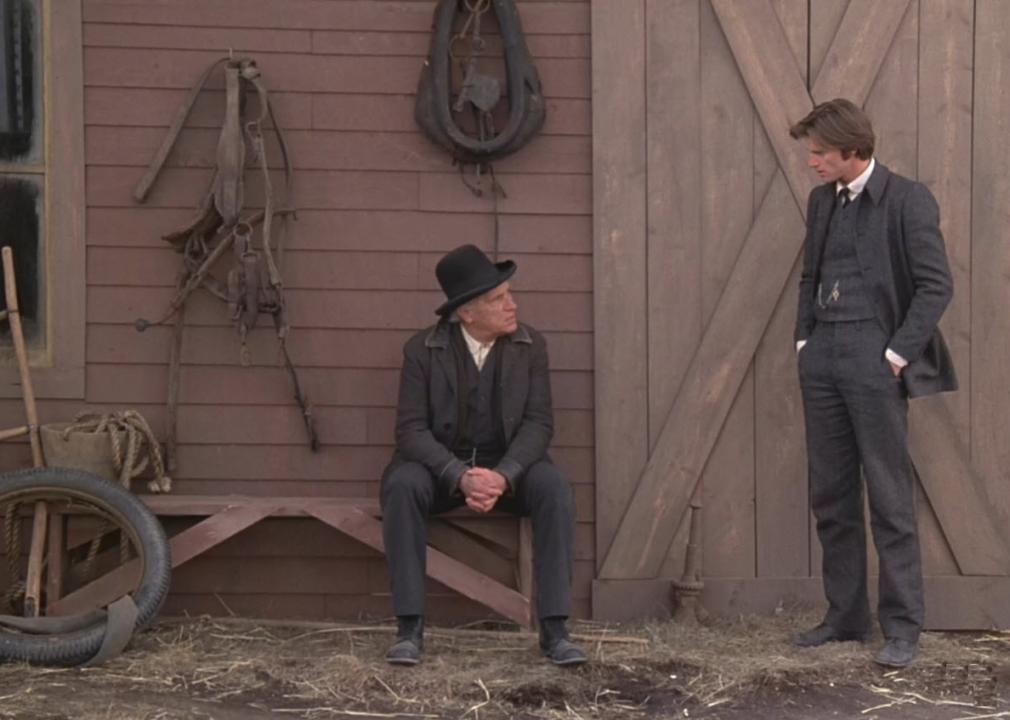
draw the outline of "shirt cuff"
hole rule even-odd
[[[908,365],[908,361],[904,358],[889,348],[887,348],[885,352],[885,356],[887,360],[899,368],[903,368]]]
[[[503,458],[494,469],[505,478],[510,492],[514,489],[514,484],[515,480],[522,471],[522,466],[516,460],[509,458]]]
[[[803,339],[805,340],[800,340],[796,341],[796,351],[798,354],[800,350],[804,347],[807,342],[807,340]]]
[[[439,479],[444,481],[449,494],[455,494],[461,492],[459,484],[462,477],[468,469],[467,465],[457,458],[453,457],[445,466],[440,474]]]

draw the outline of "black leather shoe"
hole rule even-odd
[[[395,665],[413,666],[420,662],[423,649],[423,616],[404,616],[399,618],[399,625],[396,640],[387,652],[386,659],[388,663]]]
[[[866,633],[839,630],[829,625],[823,623],[810,630],[799,633],[793,637],[792,641],[795,646],[802,647],[817,647],[829,642],[840,642],[853,641],[864,642]]]
[[[577,645],[570,640],[564,618],[546,618],[541,620],[540,647],[546,657],[554,664],[560,666],[574,666],[586,663],[588,659],[584,651]]]
[[[902,668],[910,665],[918,654],[918,642],[897,638],[888,638],[881,650],[874,659],[876,663],[888,667]]]

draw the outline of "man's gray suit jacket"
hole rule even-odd
[[[949,351],[937,325],[952,296],[953,286],[943,239],[940,231],[938,206],[930,191],[922,184],[892,172],[878,161],[857,207],[856,252],[863,280],[879,321],[889,338],[888,347],[910,363],[901,373],[909,396],[914,397],[957,389],[957,381]],[[821,261],[833,211],[837,204],[834,182],[816,187],[809,195],[807,225],[795,337],[797,341],[809,338],[816,322],[814,312]]]

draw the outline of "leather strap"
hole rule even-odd
[[[122,653],[132,636],[135,628],[139,610],[130,595],[125,595],[108,606],[108,616],[105,635],[101,646],[95,656],[83,664],[85,667],[98,665]]]

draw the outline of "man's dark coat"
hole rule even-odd
[[[949,352],[937,324],[952,295],[953,289],[944,243],[939,231],[939,215],[937,203],[924,185],[891,172],[878,161],[862,193],[856,224],[856,252],[865,287],[871,298],[879,321],[890,338],[888,347],[910,362],[901,374],[910,397],[957,390],[957,381]],[[816,321],[814,314],[821,261],[833,211],[838,204],[833,181],[815,188],[809,196],[806,234],[795,337],[797,341],[809,338]]]
[[[419,462],[429,470],[443,492],[455,492],[460,477],[468,467],[450,451],[458,427],[458,376],[451,339],[451,324],[443,321],[414,335],[406,344],[400,382],[396,434],[396,450],[384,476],[402,462]],[[534,463],[544,458],[553,433],[553,419],[546,344],[544,338],[529,326],[521,324],[515,332],[501,338],[501,411],[507,451],[495,469],[512,484]]]

